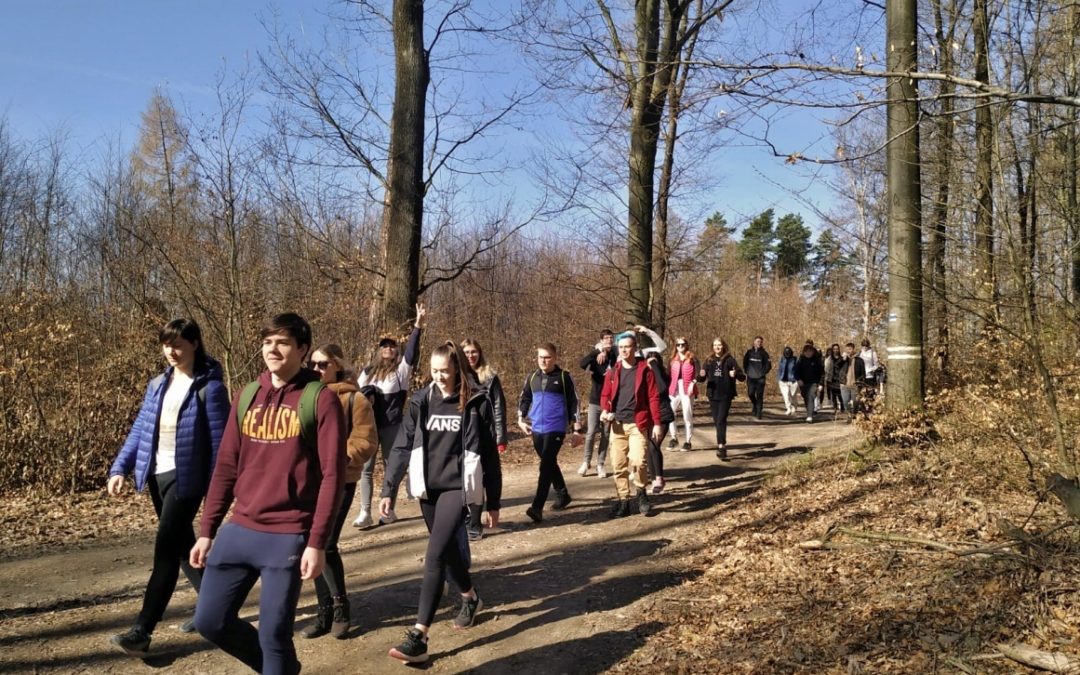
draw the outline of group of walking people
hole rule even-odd
[[[318,604],[314,621],[300,633],[305,638],[348,635],[351,612],[338,542],[357,492],[360,502],[355,527],[395,523],[398,489],[404,480],[408,496],[416,496],[429,535],[415,623],[388,655],[407,664],[427,660],[428,633],[448,579],[461,597],[455,628],[471,627],[483,603],[470,575],[470,544],[499,523],[502,487],[500,455],[507,445],[507,409],[502,384],[477,341],[444,342],[431,351],[428,383],[409,396],[409,386],[419,358],[426,308],[417,304],[416,320],[401,354],[395,338],[380,340],[369,364],[356,373],[336,343],[313,348],[311,327],[292,312],[275,316],[260,331],[264,373],[229,399],[218,362],[206,354],[198,324],[185,318],[168,322],[158,334],[167,369],[150,381],[134,424],[109,472],[107,492],[118,495],[131,475],[138,490],[148,488],[159,520],[151,573],[134,626],[110,640],[125,653],[145,656],[182,571],[199,594],[194,615],[180,629],[197,632],[256,672],[293,674],[301,670],[293,642],[293,627],[302,581],[313,580]],[[536,347],[537,369],[526,377],[519,399],[517,426],[531,440],[539,461],[536,489],[525,516],[539,524],[550,499],[552,510],[563,510],[573,501],[557,459],[566,438],[585,449],[579,475],[589,474],[597,441],[596,475],[613,478],[616,497],[610,517],[654,514],[649,495],[664,491],[662,443],[678,448],[680,412],[684,452],[692,449],[693,403],[703,382],[716,432],[718,458],[727,460],[727,419],[738,381],[746,381],[755,417],[762,418],[765,378],[773,366],[760,337],[739,364],[721,339],[714,340],[712,353],[700,364],[685,338],[676,338],[673,355],[665,360],[666,341],[644,325],[619,333],[603,330],[597,345],[579,361],[593,380],[583,421],[572,376],[559,366],[557,346],[547,343]],[[787,347],[777,369],[788,415],[795,411],[786,383],[797,383],[811,421],[817,388],[837,379],[840,406],[851,403],[850,389],[879,368],[875,358],[843,351],[825,361],[809,341],[798,360]],[[261,581],[258,629],[239,619],[239,612],[256,581]],[[377,509],[373,511],[375,461],[381,453],[385,468]],[[191,527],[201,503],[203,508],[196,536]]]

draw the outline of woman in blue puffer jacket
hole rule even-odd
[[[231,408],[220,365],[205,353],[198,324],[191,320],[175,318],[160,330],[159,339],[168,368],[149,382],[142,405],[127,439],[110,469],[107,489],[110,496],[122,493],[125,476],[133,475],[138,491],[148,486],[159,522],[155,543],[153,567],[139,616],[131,629],[112,638],[111,643],[127,653],[140,656],[147,653],[154,628],[161,619],[176,585],[181,567],[196,592],[200,588],[201,572],[188,566],[188,554],[195,541],[192,523],[209,484],[218,448]],[[189,631],[190,621],[181,628]]]

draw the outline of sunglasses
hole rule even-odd
[[[311,365],[313,369],[323,371],[327,369],[331,365],[332,361],[312,361]]]
[[[685,343],[676,343],[675,347],[685,347],[688,345]]]

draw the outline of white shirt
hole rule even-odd
[[[155,476],[175,470],[176,432],[180,410],[194,379],[174,368],[171,380],[165,393],[159,418],[157,451],[155,457]]]

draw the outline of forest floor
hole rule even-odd
[[[1022,551],[999,540],[1005,512],[1030,529],[1023,502],[987,507],[978,486],[934,453],[862,454],[859,433],[841,421],[804,422],[769,409],[761,422],[749,418],[745,403],[736,405],[729,433],[731,461],[720,463],[713,453],[711,425],[698,415],[694,451],[665,453],[668,488],[654,500],[656,516],[607,520],[613,481],[576,475],[581,450],[564,447],[561,464],[574,502],[563,513],[546,510],[544,523],[535,526],[523,515],[535,485],[536,463],[528,439],[516,440],[504,458],[503,525],[472,546],[474,577],[486,605],[475,628],[459,632],[448,625],[458,603],[446,597],[431,632],[432,673],[757,672],[1017,672],[1017,666],[994,650],[994,643],[1017,638],[1048,650],[1078,653],[1075,547],[1067,532],[1043,537]],[[108,637],[129,627],[139,607],[151,557],[152,508],[143,494],[109,502],[94,496],[43,503],[25,496],[0,503],[4,520],[0,569],[0,672],[188,673],[243,673],[237,663],[199,638],[176,629],[192,612],[196,594],[182,581],[145,661],[133,659],[109,648]],[[402,672],[385,652],[399,641],[416,610],[426,533],[416,502],[404,502],[397,523],[361,532],[347,526],[341,544],[353,608],[353,628],[347,639],[295,640],[305,673]],[[297,630],[309,623],[315,607],[312,587],[306,583],[298,611]],[[257,588],[241,615],[255,620]]]

